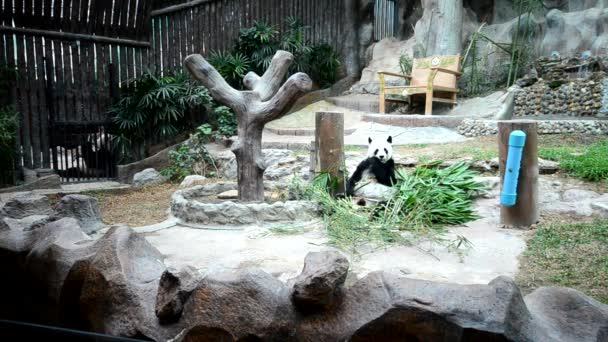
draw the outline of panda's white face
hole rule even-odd
[[[392,159],[393,150],[392,149],[392,137],[389,135],[387,139],[377,138],[373,139],[368,137],[369,144],[367,157],[369,158],[374,157],[378,159],[383,163],[387,162],[387,161]]]

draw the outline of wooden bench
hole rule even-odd
[[[411,75],[382,71],[378,72],[380,83],[380,103],[379,105],[380,113],[385,113],[385,101],[398,101],[411,102],[419,97],[425,99],[425,115],[432,115],[433,102],[439,102],[448,103],[453,105],[457,104],[457,95],[459,91],[457,87],[457,78],[462,74],[459,72],[460,64],[460,55],[452,55],[450,56],[437,56],[419,59],[414,59]],[[410,84],[401,86],[387,86],[385,80],[385,76],[389,76],[402,78],[410,80]],[[399,95],[404,97],[403,99],[387,98],[392,95]]]

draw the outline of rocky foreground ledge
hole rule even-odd
[[[96,202],[83,196],[64,198],[56,208],[50,208],[44,198],[22,196],[7,203],[0,213],[0,261],[4,267],[0,290],[1,295],[0,318],[29,321],[116,335],[161,341],[503,341],[608,341],[608,307],[575,290],[564,288],[541,288],[523,298],[518,288],[510,278],[498,277],[486,285],[460,285],[402,278],[380,272],[372,273],[348,287],[343,287],[349,266],[348,260],[336,251],[311,253],[306,257],[302,273],[286,284],[262,271],[253,269],[227,274],[200,275],[194,268],[177,270],[167,269],[159,252],[142,237],[126,226],[111,227],[104,235],[96,239],[86,234],[92,230],[85,225],[95,224]]]

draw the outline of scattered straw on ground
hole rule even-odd
[[[111,192],[98,192],[88,193],[87,195],[97,198],[99,202],[103,221],[108,224],[114,224],[125,223],[132,227],[148,225],[158,223],[164,221],[168,215],[167,211],[170,206],[171,195],[177,190],[179,184],[173,183],[167,183],[141,188],[134,188],[126,190]]]

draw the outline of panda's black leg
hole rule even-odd
[[[357,167],[357,168],[353,174],[349,179],[346,186],[346,191],[348,196],[353,196],[356,184],[360,181],[363,175],[364,171],[370,167],[371,163],[369,159],[369,158],[361,162]]]

